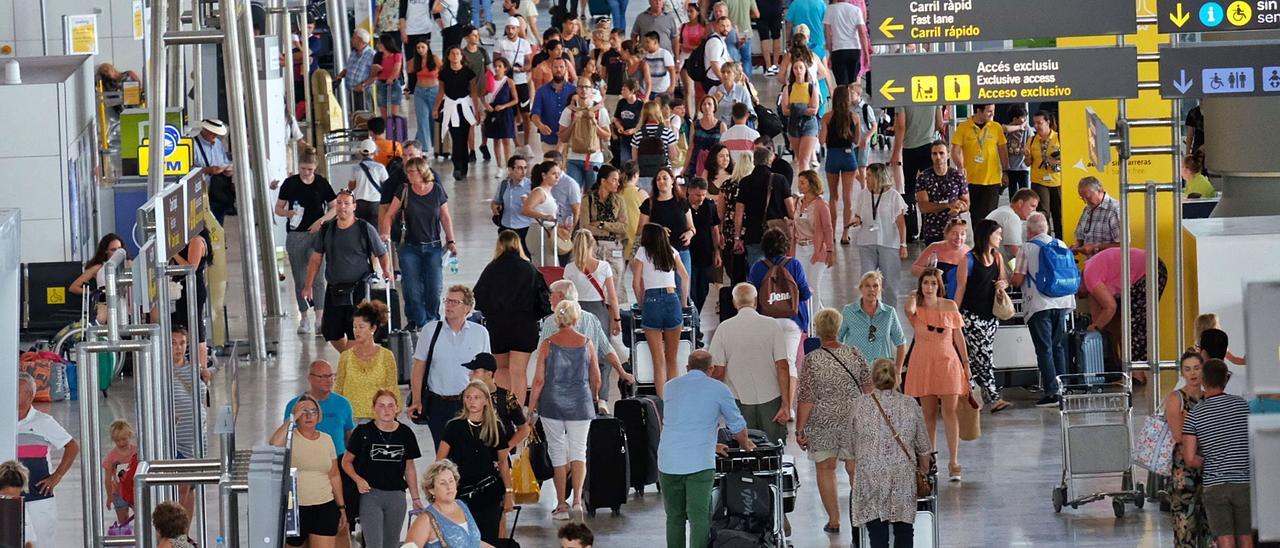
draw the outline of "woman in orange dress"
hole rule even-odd
[[[961,468],[958,459],[959,427],[957,413],[959,403],[968,392],[970,375],[965,341],[962,330],[964,322],[956,303],[945,297],[945,288],[941,271],[935,268],[926,268],[919,277],[917,287],[905,304],[905,312],[914,329],[915,337],[909,360],[904,393],[920,399],[931,443],[936,451],[936,424],[940,405],[949,449],[949,474],[951,481],[960,481]]]

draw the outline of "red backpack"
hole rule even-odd
[[[786,263],[794,259],[783,257],[781,261],[772,264],[762,281],[757,298],[757,306],[762,315],[775,318],[792,318],[799,312],[800,300],[800,293],[798,285],[791,273],[785,267]]]

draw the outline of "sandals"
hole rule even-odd
[[[845,236],[840,239],[840,245],[844,246],[848,246],[851,245],[851,239],[847,236]]]
[[[1005,400],[1000,399],[993,402],[991,409],[991,413],[995,413],[1011,408],[1013,404]]]
[[[822,530],[826,533],[831,534],[839,534],[840,528],[838,524],[833,526],[831,525],[824,525]]]

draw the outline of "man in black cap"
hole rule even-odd
[[[497,362],[491,353],[483,352],[476,355],[474,359],[462,366],[472,371],[469,375],[470,381],[483,381],[490,391],[491,401],[501,423],[506,431],[515,433],[510,438],[509,449],[515,449],[528,435],[530,431],[530,426],[524,413],[516,398],[509,390],[497,386],[495,380],[495,374],[497,370]]]

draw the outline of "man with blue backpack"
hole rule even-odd
[[[1035,349],[1045,395],[1036,404],[1040,407],[1052,407],[1058,404],[1056,376],[1068,373],[1067,341],[1068,337],[1067,319],[1076,306],[1075,295],[1080,285],[1081,275],[1075,264],[1073,253],[1064,242],[1049,235],[1049,224],[1043,213],[1033,212],[1026,219],[1027,240],[1020,249],[1012,280],[1013,285],[1023,287],[1023,309]]]

